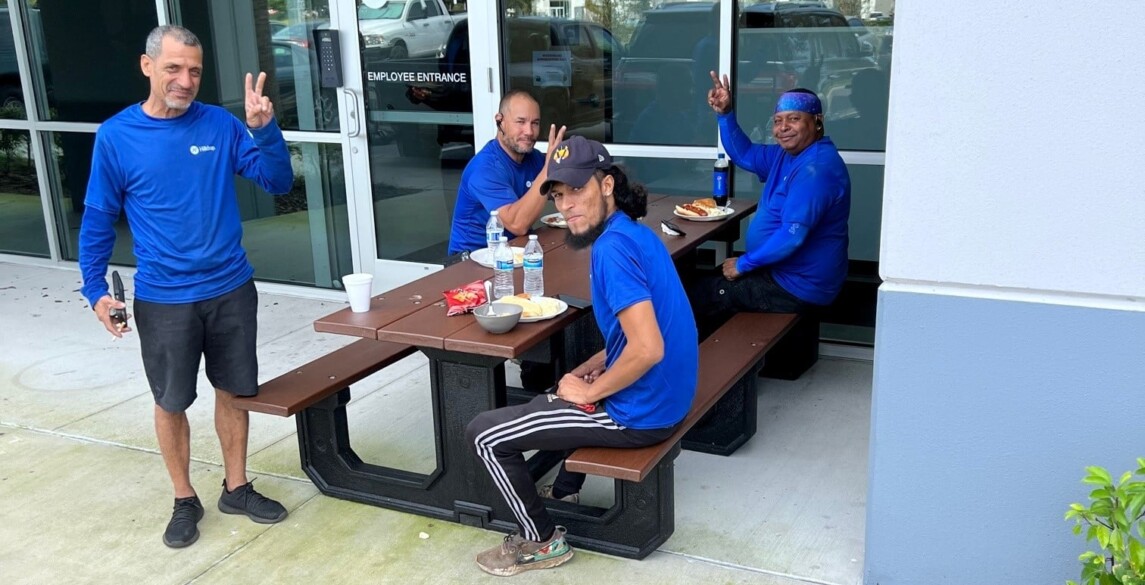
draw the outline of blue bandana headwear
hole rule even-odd
[[[776,104],[775,113],[787,111],[799,111],[814,115],[822,114],[822,106],[818,97],[814,94],[799,92],[788,92],[781,95]]]

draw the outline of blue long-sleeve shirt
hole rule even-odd
[[[84,283],[82,293],[92,306],[107,293],[106,271],[116,236],[114,226],[121,213],[125,213],[132,233],[137,266],[134,297],[146,301],[170,304],[193,302],[217,297],[242,285],[254,275],[241,244],[242,224],[234,184],[234,175],[244,176],[274,195],[288,192],[294,183],[290,156],[281,132],[274,121],[254,131],[223,108],[194,102],[183,115],[164,119],[148,116],[139,104],[128,107],[105,122],[97,132],[80,233],[80,265]]]
[[[733,112],[718,117],[721,138],[730,160],[738,166],[756,174],[764,183],[757,211],[746,233],[746,253],[737,260],[737,270],[743,274],[766,266],[778,284],[801,300],[818,305],[828,305],[841,289],[847,274],[848,226],[850,207],[850,180],[845,164],[831,140],[826,137],[819,139],[797,155],[792,157],[778,145],[757,145],[743,132]]]

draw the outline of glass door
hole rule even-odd
[[[445,261],[454,201],[462,170],[474,154],[472,74],[469,16],[464,10],[465,5],[451,0],[357,0],[336,3],[346,70],[360,72],[345,80],[347,158],[350,217],[353,223],[356,265],[375,274],[375,291],[386,290],[440,268]]]

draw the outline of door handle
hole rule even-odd
[[[351,129],[348,133],[348,137],[355,137],[360,135],[362,123],[359,116],[356,94],[351,89],[343,88],[344,95],[347,99],[347,115],[352,124]]]

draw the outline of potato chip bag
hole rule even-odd
[[[477,307],[486,303],[487,299],[483,281],[478,280],[463,286],[443,292],[447,305],[447,316],[451,316],[463,314],[470,312]]]

